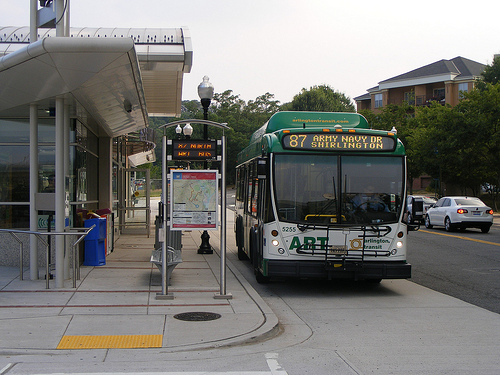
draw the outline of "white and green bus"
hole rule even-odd
[[[239,260],[250,259],[259,283],[278,277],[368,280],[378,282],[383,279],[411,278],[411,265],[406,261],[407,235],[409,228],[403,220],[406,189],[406,160],[404,147],[394,131],[371,130],[364,116],[353,113],[294,112],[279,112],[252,135],[249,145],[239,153],[236,174],[236,206],[235,231]]]

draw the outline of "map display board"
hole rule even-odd
[[[171,189],[170,206],[170,227],[174,230],[190,229],[218,230],[218,219],[217,215],[218,203],[218,170],[181,170],[170,172]]]

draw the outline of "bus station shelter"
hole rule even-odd
[[[89,211],[110,210],[114,226],[114,240],[118,239],[126,213],[121,209],[130,193],[130,167],[137,166],[138,160],[154,162],[154,132],[148,128],[148,117],[153,116],[180,116],[183,75],[191,70],[193,52],[188,28],[135,29],[91,28],[67,28],[63,37],[54,29],[37,29],[37,38],[31,38],[30,27],[0,27],[0,228],[28,229],[35,230],[42,228],[46,219],[37,199],[44,193],[52,194],[55,231],[80,226],[81,214]],[[0,244],[0,265],[18,266],[17,246],[5,235]],[[38,279],[38,266],[43,256],[31,243],[29,253],[30,278]],[[56,240],[56,286],[63,286],[62,267],[64,254],[61,249],[64,244]]]

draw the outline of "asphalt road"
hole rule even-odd
[[[410,233],[409,239],[408,260],[412,265],[412,276],[411,281],[500,314],[500,226],[496,223],[487,234],[483,234],[479,229],[470,229],[463,232],[446,232],[443,228],[427,229],[422,226],[420,231]]]
[[[420,231],[409,233],[408,261],[412,264],[412,276],[411,281],[434,290],[460,299],[467,302],[500,314],[500,217],[497,217],[489,233],[483,234],[479,229],[469,229],[464,232],[447,232],[442,228],[427,229],[422,225]],[[228,208],[234,209],[235,195],[235,190],[228,188],[227,193]]]

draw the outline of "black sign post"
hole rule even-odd
[[[231,299],[232,295],[226,292],[226,201],[226,141],[224,130],[230,128],[224,123],[219,123],[206,120],[190,119],[169,123],[162,126],[165,130],[170,127],[192,124],[199,124],[218,127],[223,130],[222,136],[219,142],[215,140],[172,139],[168,141],[164,131],[163,140],[162,175],[162,200],[160,204],[163,205],[163,227],[162,260],[162,292],[157,294],[156,299],[168,299],[173,298],[172,294],[168,295],[168,283],[166,274],[167,264],[167,256],[168,234],[169,218],[167,214],[169,212],[168,201],[169,197],[168,192],[168,169],[167,164],[169,160],[199,161],[220,160],[221,162],[220,174],[221,178],[221,198],[220,253],[220,293],[216,293],[214,298],[219,299]],[[217,147],[218,143],[221,147],[221,153],[217,156]],[[171,155],[168,156],[167,147],[171,145]]]

